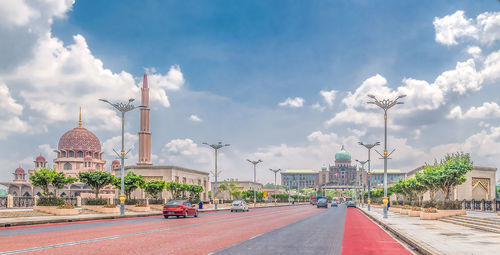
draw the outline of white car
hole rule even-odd
[[[248,211],[248,205],[245,201],[241,200],[235,200],[231,205],[230,210],[231,212],[244,211]]]

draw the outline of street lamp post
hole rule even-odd
[[[387,205],[388,201],[387,192],[387,160],[390,155],[395,151],[393,150],[389,155],[387,149],[387,112],[389,109],[397,104],[403,104],[403,102],[397,101],[402,98],[406,97],[406,95],[399,95],[396,99],[392,100],[388,99],[379,100],[373,95],[367,95],[375,101],[366,102],[369,104],[374,104],[378,106],[384,110],[384,151],[383,155],[384,163],[384,179],[383,177],[384,185],[384,196],[383,200],[384,206],[384,218],[387,218],[387,209],[388,211]]]
[[[377,142],[373,144],[365,144],[362,142],[360,142],[358,143],[368,149],[368,169],[367,176],[368,194],[368,211],[372,210],[371,209],[371,186],[370,188],[371,180],[371,149],[376,146],[380,145],[380,142]]]
[[[369,162],[369,160],[363,161],[358,160],[356,159],[357,162],[361,164],[362,168],[362,172],[366,171],[365,170],[365,164]],[[362,206],[364,206],[364,194],[361,195]],[[362,184],[361,179],[359,183],[360,187],[364,186],[363,185],[363,182]],[[362,177],[362,174],[361,175]]]
[[[129,111],[133,110],[137,108],[142,108],[145,106],[135,106],[131,104],[135,99],[130,98],[126,104],[121,102],[117,103],[112,103],[105,99],[98,99],[101,101],[108,103],[121,113],[121,150],[120,154],[117,153],[121,161],[121,179],[120,210],[120,215],[124,215],[125,213],[124,200],[125,202],[124,187],[124,161],[126,154],[124,150],[124,127],[125,113]]]
[[[277,178],[276,177],[278,172],[282,170],[280,169],[268,169],[273,172],[274,172],[275,176],[275,180],[274,193],[274,198],[275,206],[277,205],[276,198],[277,181],[276,180]]]
[[[208,146],[214,149],[215,153],[215,171],[214,175],[215,179],[214,194],[213,193],[214,201],[214,206],[216,211],[218,207],[217,193],[218,179],[218,178],[217,159],[218,161],[218,150],[226,146],[230,146],[230,144],[223,144],[220,142],[217,143],[219,144],[209,144],[205,142],[201,144],[203,144]]]
[[[252,161],[248,159],[247,160],[247,161],[253,164],[254,168],[254,209],[256,206],[256,165],[264,161],[260,160],[254,161]]]

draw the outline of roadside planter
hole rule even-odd
[[[82,208],[88,210],[97,212],[102,213],[118,213],[120,212],[120,208],[118,206],[112,207],[107,207],[100,205],[83,205]]]
[[[145,206],[129,205],[125,205],[125,209],[136,212],[149,212],[151,210],[150,206]]]
[[[38,211],[42,212],[59,216],[73,215],[77,215],[79,214],[79,210],[74,208],[72,209],[63,209],[57,208],[60,206],[35,206],[32,208],[36,211]]]
[[[164,205],[162,204],[149,204],[149,206],[151,209],[158,210],[163,210]]]
[[[389,211],[392,212],[396,213],[400,213],[400,208],[398,207],[391,207],[393,206],[389,207]]]
[[[437,210],[441,217],[447,217],[461,215],[466,215],[466,210]]]
[[[412,208],[412,210],[409,210],[408,215],[411,217],[420,217],[421,212],[420,208]]]
[[[420,219],[423,220],[436,220],[443,217],[437,211],[435,208],[424,208],[423,211],[420,212]]]

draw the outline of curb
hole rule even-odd
[[[367,213],[364,210],[357,208],[359,210],[369,218],[380,226],[387,230],[410,246],[415,249],[418,253],[426,255],[437,255],[444,254],[440,252],[429,247],[414,239],[407,235],[397,231],[396,229],[386,224],[378,219]]]
[[[163,216],[162,211],[157,211],[155,212],[147,213],[143,214],[131,215],[107,215],[103,216],[99,215],[91,217],[79,218],[61,218],[37,220],[29,220],[0,223],[0,230],[4,227],[22,226],[31,225],[38,225],[52,223],[60,223],[75,222],[88,221],[99,220],[114,219],[131,218],[135,218],[155,216]],[[215,210],[213,209],[205,211],[200,211],[200,213],[206,213],[224,211],[229,211],[229,209],[219,209]],[[274,206],[258,207],[254,209],[262,208],[286,207],[287,206],[297,206],[301,204],[295,205],[282,205]],[[253,210],[253,208],[248,208]]]

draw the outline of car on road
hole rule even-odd
[[[182,215],[185,219],[189,216],[199,217],[198,216],[198,209],[189,202],[184,200],[172,200],[165,204],[163,208],[163,215],[166,219],[167,218],[171,216],[174,216],[178,218]]]
[[[346,202],[346,206],[349,207],[356,207],[356,203],[354,201],[350,200]]]
[[[317,208],[323,207],[328,208],[328,203],[327,199],[321,198],[323,199],[319,199],[317,202]]]
[[[337,201],[333,200],[332,199],[331,206],[332,207],[338,207],[338,205],[339,205]]]
[[[247,201],[240,200],[236,200],[231,204],[230,211],[232,212],[243,211],[249,211],[249,208],[247,203],[245,202]]]

